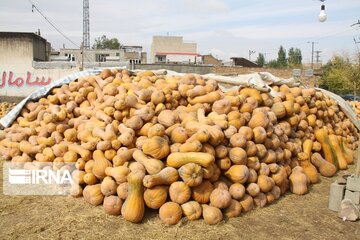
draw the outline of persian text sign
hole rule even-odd
[[[0,80],[0,89],[3,88],[7,86],[11,86],[19,88],[26,86],[30,87],[33,86],[45,86],[51,83],[51,78],[45,78],[44,76],[38,77],[40,76],[33,76],[28,70],[27,74],[23,76],[19,76],[15,75],[12,71],[3,71],[2,76]]]

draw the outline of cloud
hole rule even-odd
[[[196,13],[208,14],[211,13],[211,14],[216,13],[222,13],[230,11],[230,8],[224,0],[205,0],[207,1],[201,0],[183,0],[183,4],[184,4],[186,9],[191,12]]]
[[[301,4],[297,1],[283,0],[272,1],[254,0],[153,0],[130,0],[114,1],[90,0],[90,33],[91,41],[104,34],[110,37],[118,37],[121,43],[143,45],[146,51],[150,50],[152,35],[164,35],[168,32],[172,35],[184,36],[184,40],[191,40],[197,42],[200,53],[213,53],[222,58],[227,58],[233,56],[248,56],[249,48],[258,52],[269,52],[267,58],[276,58],[278,47],[282,44],[287,48],[292,46],[302,48],[306,60],[310,54],[308,41],[318,41],[318,49],[329,49],[323,53],[324,59],[330,57],[331,53],[346,50],[353,51],[355,46],[351,38],[358,33],[349,26],[358,20],[359,0],[325,1],[328,16],[328,20],[324,23],[319,23],[317,19],[321,2],[309,0],[306,4]],[[36,12],[31,12],[31,5],[28,1],[20,0],[2,1],[0,11],[0,30],[5,31],[35,31],[40,28],[42,35],[50,41],[55,48],[60,48],[64,42],[68,47],[72,46],[60,35]],[[68,36],[79,45],[82,40],[82,1],[66,0],[58,1],[32,0],[47,17]]]

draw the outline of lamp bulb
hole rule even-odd
[[[319,16],[319,18],[318,16],[320,22],[325,22],[327,18],[325,11],[325,5],[321,5],[321,10]]]

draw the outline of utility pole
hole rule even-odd
[[[358,177],[360,177],[360,140],[359,142],[357,152],[357,159],[355,175]],[[355,37],[354,40],[354,42],[357,48],[358,54],[358,67],[360,72],[360,53],[359,48],[357,44],[360,43],[360,41],[356,41]],[[354,82],[354,101],[356,97],[356,90],[357,86],[356,83],[356,79]],[[357,20],[359,21],[351,25],[351,27],[358,25],[360,26],[360,20]]]
[[[312,46],[311,50],[312,48],[311,53],[311,69],[313,69],[314,55],[314,44],[317,44],[319,42],[310,41],[306,43],[311,43]]]
[[[360,53],[358,45],[360,42],[360,41],[356,41],[356,40],[354,37],[353,39],[357,49],[358,64],[359,72],[360,70]],[[357,87],[356,80],[354,82],[354,102],[356,99],[356,91]],[[360,26],[360,20],[357,20],[359,21],[351,25],[351,27],[358,25]],[[360,169],[360,165],[358,162],[358,169]],[[359,145],[360,147],[360,142]],[[359,173],[360,175],[360,170]],[[360,163],[360,160],[359,161]]]
[[[315,51],[316,55],[316,62],[317,64],[320,63],[320,53],[323,51]]]
[[[89,13],[89,0],[83,0],[83,44],[85,49],[90,49],[90,30]]]

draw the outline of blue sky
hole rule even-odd
[[[316,41],[315,50],[322,51],[321,56],[324,63],[335,54],[347,54],[352,57],[356,52],[356,47],[353,40],[354,36],[360,42],[360,27],[349,27],[360,19],[360,0],[325,0],[327,21],[321,24],[318,20],[321,2],[316,0],[177,0],[123,0],[119,1],[101,0],[90,0],[90,31],[91,41],[104,34],[110,37],[117,37],[124,45],[143,45],[145,50],[149,52],[152,35],[181,35],[186,40],[197,42],[199,53],[204,54],[210,53],[222,59],[227,60],[232,56],[248,57],[248,50],[256,51],[251,60],[255,60],[259,52],[266,53],[267,60],[276,58],[279,46],[283,45],[286,49],[296,47],[302,50],[304,62],[309,62],[311,55],[311,46],[307,41]],[[39,27],[42,34],[56,50],[64,44],[68,47],[75,47],[60,35],[37,13],[31,11],[31,5],[28,0],[0,1],[0,31],[36,31]],[[79,45],[82,40],[82,0],[32,0],[45,15],[68,36]]]

